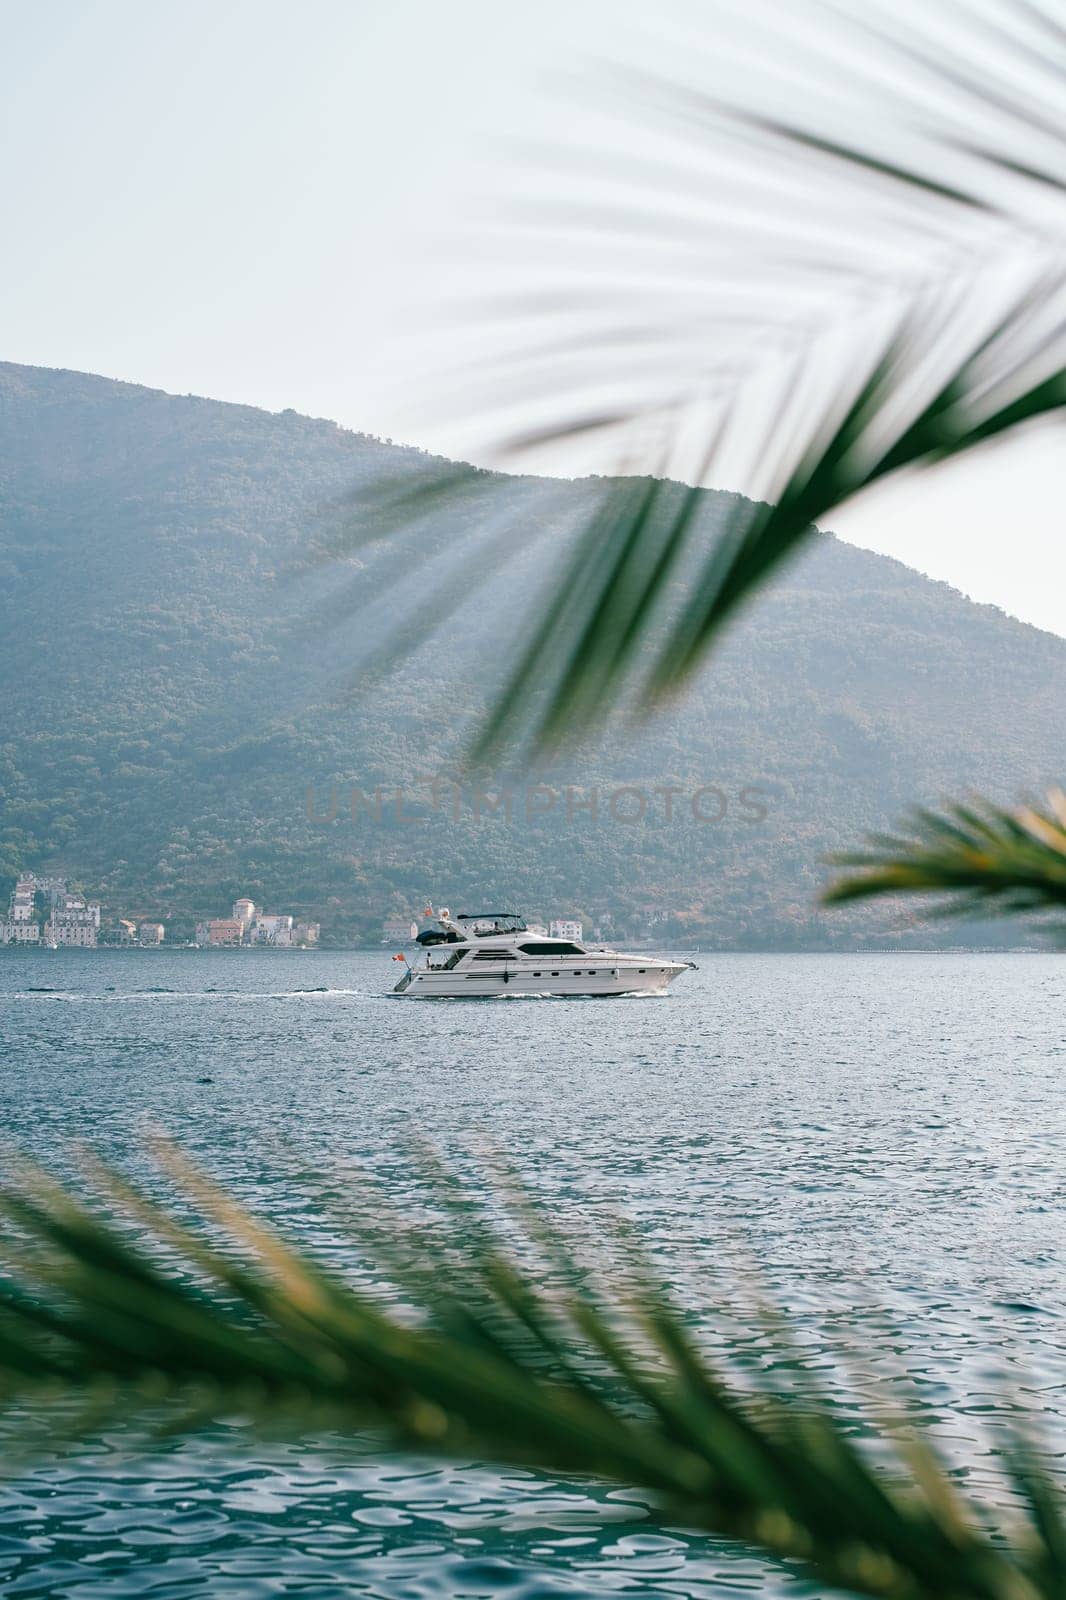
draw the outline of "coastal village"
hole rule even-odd
[[[0,945],[18,946],[98,948],[130,947],[159,948],[166,942],[165,924],[159,919],[103,915],[101,903],[88,900],[62,876],[24,873],[16,879],[5,916],[0,917]],[[198,919],[192,939],[185,934],[173,943],[200,948],[272,948],[315,949],[320,943],[321,923],[290,913],[269,911],[243,895],[232,903],[229,915]],[[404,946],[418,938],[419,917],[408,912],[388,915],[380,924],[380,944]],[[584,922],[571,916],[548,919],[528,918],[527,930],[535,936],[577,940],[584,938]],[[604,937],[608,930],[591,929],[592,938]]]
[[[268,914],[249,898],[241,897],[233,903],[231,917],[202,920],[196,924],[195,944],[199,947],[238,947],[247,945],[272,946],[283,948],[313,948],[319,943],[320,923],[296,919],[290,914]]]
[[[100,903],[88,901],[61,877],[26,873],[19,876],[11,893],[6,916],[0,919],[0,945],[36,946],[41,948],[76,947],[85,948],[133,946],[142,948],[161,947],[165,941],[165,927],[161,921],[122,917],[103,919]],[[208,919],[197,923],[194,943],[199,947],[240,946],[254,945],[312,949],[319,943],[320,925],[285,913],[271,914],[244,896],[233,903],[231,917]]]
[[[0,944],[94,947],[100,942],[101,908],[98,903],[87,903],[82,896],[69,890],[66,879],[25,874],[17,879],[10,898],[7,917],[0,922]],[[128,943],[162,943],[164,929],[161,923],[126,924],[131,931]],[[43,903],[47,908],[42,927],[41,908]]]

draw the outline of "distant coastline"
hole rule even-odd
[[[1045,956],[1066,955],[1066,948],[1050,942],[1046,945],[1030,944],[951,944],[907,947],[874,945],[724,945],[711,948],[701,944],[697,951],[704,960],[733,956],[884,956],[917,957],[953,955],[1027,954]],[[386,959],[393,946],[384,947],[380,942],[322,943],[315,946],[281,947],[266,945],[230,946],[202,946],[185,941],[155,946],[98,943],[94,947],[63,946],[62,953],[95,956],[113,954],[156,957],[168,954],[195,955],[251,955],[292,956],[358,954],[377,955]],[[35,952],[43,958],[59,952],[41,944],[0,945],[0,961],[7,954]],[[662,944],[641,943],[639,949],[669,953],[691,954],[698,949],[694,946],[673,944],[666,940]]]

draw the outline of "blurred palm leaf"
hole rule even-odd
[[[1055,790],[1043,808],[1028,806],[1009,811],[981,801],[969,806],[955,805],[940,813],[927,810],[917,812],[909,829],[899,835],[875,836],[866,849],[834,856],[834,864],[859,869],[833,882],[822,898],[832,905],[886,895],[936,894],[942,897],[932,908],[932,914],[949,915],[1014,914],[1066,910],[1066,795]]]
[[[956,456],[1066,405],[1066,56],[1058,13],[1035,0],[960,0],[942,17],[808,1],[768,20],[761,9],[720,0],[707,20],[706,86],[623,72],[609,77],[609,93],[649,150],[604,162],[579,149],[565,153],[575,201],[568,211],[557,195],[527,233],[547,263],[536,291],[508,302],[519,337],[514,350],[484,380],[482,403],[519,414],[505,442],[521,452],[581,437],[600,437],[622,463],[643,462],[652,474],[605,481],[482,733],[476,757],[497,756],[508,743],[545,751],[586,733],[619,704],[644,716],[689,678],[732,616],[836,508],[892,473]],[[728,506],[682,486],[740,479],[748,489]],[[432,517],[432,493],[416,514]],[[594,198],[579,186],[592,173]],[[371,519],[378,536],[391,520]]]
[[[428,1233],[390,1222],[379,1240],[407,1301],[399,1312],[326,1271],[253,1218],[171,1149],[164,1158],[179,1183],[182,1217],[103,1167],[94,1168],[97,1200],[92,1206],[33,1167],[24,1167],[2,1196],[4,1271],[0,1284],[0,1381],[11,1430],[51,1406],[58,1436],[109,1417],[189,1427],[223,1415],[306,1432],[378,1428],[392,1446],[519,1463],[641,1486],[670,1517],[802,1564],[812,1577],[839,1590],[907,1600],[1050,1600],[1066,1583],[1066,1537],[1059,1498],[1020,1449],[1007,1454],[1018,1512],[1009,1547],[989,1531],[985,1515],[959,1499],[943,1469],[913,1430],[880,1429],[876,1459],[801,1369],[742,1387],[723,1366],[712,1368],[638,1260],[598,1294],[534,1209],[520,1204],[527,1231],[516,1236],[514,1221],[493,1221],[456,1196]]]

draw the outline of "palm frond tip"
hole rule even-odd
[[[941,812],[916,811],[907,832],[872,840],[867,848],[833,857],[834,865],[856,869],[836,879],[823,894],[824,903],[835,904],[891,895],[938,895],[942,898],[929,908],[931,914],[1008,914],[1066,910],[1066,794],[1053,790],[1043,807],[1025,806],[1009,811],[978,800],[970,805],[954,805]]]

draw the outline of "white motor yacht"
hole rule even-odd
[[[521,917],[510,913],[452,915],[444,908],[435,914],[436,925],[417,936],[425,954],[421,965],[407,965],[394,993],[412,999],[487,997],[515,994],[588,997],[659,993],[695,963],[641,954],[625,954],[605,946],[530,933]],[[408,962],[405,954],[393,958]]]

